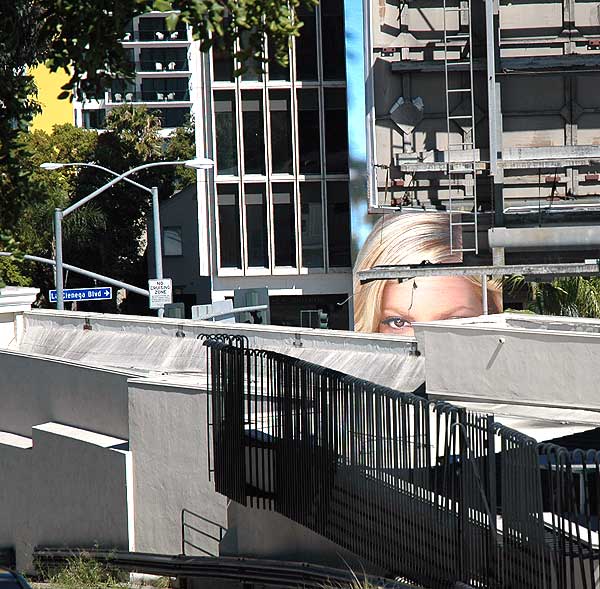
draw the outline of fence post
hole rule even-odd
[[[489,509],[489,515],[488,560],[489,571],[488,572],[489,578],[499,584],[500,576],[499,574],[497,552],[498,548],[497,529],[497,491],[495,443],[495,438],[494,419],[492,415],[486,415],[486,436],[487,446],[486,450],[487,482],[487,493]]]
[[[467,503],[467,492],[468,486],[466,478],[468,474],[467,464],[468,456],[467,440],[466,436],[467,426],[467,414],[465,408],[459,408],[457,414],[457,426],[454,431],[458,441],[459,449],[459,483],[457,505],[458,509],[459,533],[459,578],[461,581],[466,578],[467,570],[467,560],[470,548],[468,521],[468,514],[469,506]],[[465,435],[461,436],[461,430]]]

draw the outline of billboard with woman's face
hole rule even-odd
[[[403,281],[378,281],[362,284],[358,281],[356,272],[384,265],[420,264],[425,261],[432,264],[447,263],[460,264],[463,258],[455,251],[461,248],[462,239],[459,226],[453,230],[453,253],[450,247],[449,215],[442,213],[408,213],[383,216],[376,224],[360,250],[355,264],[354,289],[354,318],[356,331],[389,333],[401,335],[413,335],[412,322],[479,316],[482,312],[482,282],[472,277],[450,276],[421,278]],[[488,281],[488,309],[490,313],[500,312],[502,305],[500,285],[494,281]]]

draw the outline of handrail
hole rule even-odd
[[[201,547],[187,540],[185,532],[188,529],[192,530],[212,540],[220,543],[225,535],[227,528],[218,523],[211,520],[184,507],[181,511],[181,554],[185,556],[186,554],[186,546],[190,546],[210,556],[216,556],[216,555]],[[202,521],[218,528],[219,532],[219,536],[217,537],[188,523],[186,523],[185,518],[186,513]]]

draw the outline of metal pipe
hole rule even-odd
[[[591,202],[587,203],[580,203],[566,204],[550,204],[541,208],[544,213],[555,212],[563,212],[571,210],[575,210],[600,209],[600,203],[595,203]],[[511,206],[504,209],[504,213],[526,212],[537,213],[540,211],[540,207],[537,205],[523,205],[521,206]]]
[[[240,314],[246,312],[252,312],[257,311],[266,310],[270,307],[265,304],[263,305],[257,305],[244,307],[240,307],[214,313],[211,313],[198,318],[198,320],[206,320],[233,315]]]
[[[568,247],[572,248],[593,249],[600,247],[600,226],[587,225],[589,226],[554,226],[514,228],[498,227],[489,229],[488,234],[489,246],[517,250],[544,250],[548,248],[564,249]]]
[[[163,278],[162,253],[161,228],[160,225],[160,213],[158,195],[158,188],[154,185],[151,189],[152,199],[153,228],[154,244],[155,270],[155,276],[158,280]],[[158,308],[158,317],[164,317],[164,308]]]
[[[55,238],[55,255],[56,259],[55,272],[55,286],[57,293],[57,310],[64,310],[63,285],[63,264],[62,241],[62,219],[64,215],[63,211],[60,208],[56,208],[54,212]]]
[[[487,278],[488,280],[487,274],[482,274],[482,297],[483,315],[488,315],[488,299],[487,282]]]
[[[128,291],[133,292],[142,296],[149,297],[149,291],[109,277],[93,272],[69,264],[63,263],[63,268],[68,270],[91,278],[119,288],[122,288]],[[41,257],[32,255],[24,255],[23,259],[50,265],[56,265],[56,261],[51,259]],[[11,257],[15,255],[13,252],[0,252],[0,257]]]
[[[485,0],[486,40],[487,85],[488,87],[488,111],[489,133],[490,159],[490,175],[494,176],[498,173],[497,162],[498,147],[497,140],[498,136],[497,131],[497,105],[496,82],[496,71],[495,66],[496,54],[494,20],[494,4],[493,0]]]
[[[167,162],[154,162],[141,165],[131,169],[117,176],[107,183],[72,205],[63,211],[63,217],[73,212],[100,194],[104,192],[120,181],[127,178],[130,175],[147,168],[169,165],[182,165],[186,162],[180,161],[171,161]],[[145,189],[147,190],[151,192],[151,189]]]

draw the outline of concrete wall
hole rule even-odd
[[[0,473],[2,473],[2,483],[0,487],[0,547],[14,547],[17,555],[23,555],[28,544],[27,539],[34,521],[30,512],[30,504],[29,500],[32,489],[32,441],[30,437],[17,436],[0,431]]]
[[[471,400],[486,400],[570,408],[600,410],[597,373],[600,362],[600,322],[562,318],[506,315],[416,324],[415,331],[420,350],[424,353],[428,394],[451,400],[455,397]]]
[[[226,526],[226,498],[215,493],[213,484],[209,479],[206,394],[189,386],[176,386],[137,380],[131,382],[129,399],[130,447],[134,457],[134,500],[136,507],[135,531],[136,549],[140,551],[176,554],[181,553],[181,513],[184,508],[222,526]],[[202,535],[187,529],[185,538],[207,551],[214,552],[218,551],[217,543]],[[219,532],[217,527],[188,514],[185,519],[193,526],[213,535]],[[186,554],[201,553],[188,544]]]
[[[424,381],[422,360],[410,354],[416,346],[415,338],[343,331],[170,319],[157,320],[156,318],[74,312],[35,311],[25,314],[23,335],[12,349],[27,353],[43,353],[92,365],[110,366],[141,373],[205,372],[206,351],[201,336],[210,334],[223,333],[248,337],[250,347],[274,350],[381,384],[406,391],[412,391]]]
[[[49,421],[55,421],[126,439],[128,438],[127,406],[127,373],[83,366],[57,359],[50,359],[0,350],[0,368],[2,375],[0,420],[0,430],[31,437],[31,428],[35,425]]]
[[[34,544],[45,546],[91,546],[96,545],[124,549],[129,549],[127,485],[127,467],[127,441],[57,424],[43,424],[33,428],[33,439],[30,512],[31,519],[30,538]]]
[[[57,423],[49,422],[32,428],[32,438],[0,432],[0,470],[3,474],[0,496],[0,545],[15,547],[18,569],[29,572],[33,569],[32,554],[36,546],[100,546],[126,549],[131,547],[129,529],[133,516],[133,505],[128,499],[128,483],[131,479],[131,457],[124,440]]]
[[[308,562],[345,569],[350,568],[360,573],[384,574],[381,570],[333,542],[277,513],[259,509],[247,507],[232,501],[228,508],[229,530],[222,544],[221,554],[294,561]]]

